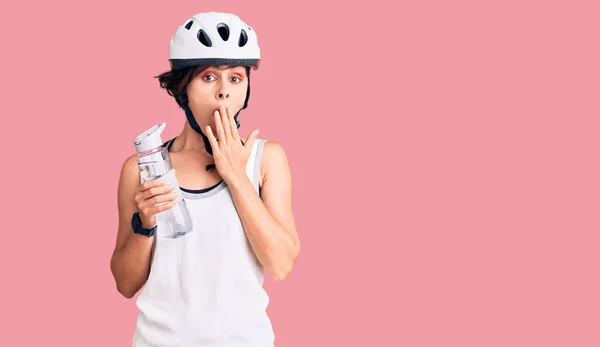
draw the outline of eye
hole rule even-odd
[[[211,81],[211,78],[215,79],[213,78],[216,78],[212,75],[208,74],[204,76],[203,75],[203,80],[207,81]]]
[[[242,79],[236,76],[233,76],[232,79],[233,82],[240,82],[241,80]]]

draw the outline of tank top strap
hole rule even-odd
[[[260,193],[260,164],[264,147],[264,145],[268,140],[256,138],[247,163],[246,171],[254,186],[256,190]]]
[[[173,138],[167,141],[162,144],[162,147],[167,147],[167,151],[170,151],[174,141],[176,137],[174,138]]]

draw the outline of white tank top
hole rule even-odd
[[[202,190],[193,191],[181,189],[194,223],[194,229],[187,235],[174,239],[155,237],[155,249],[149,277],[136,302],[139,312],[132,347],[204,346],[225,347],[233,346],[256,347],[274,347],[274,333],[266,310],[270,298],[263,288],[264,272],[250,245],[226,183],[222,181],[215,186]],[[247,164],[246,171],[256,190],[259,194],[259,165],[265,140],[256,138]],[[161,219],[157,218],[158,231],[161,227]]]

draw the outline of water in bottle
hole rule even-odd
[[[176,188],[174,192],[180,193],[175,205],[171,208],[161,212],[156,215],[158,221],[163,221],[157,230],[157,235],[169,238],[177,238],[190,232],[193,228],[193,222],[187,208],[186,202],[183,198],[167,148],[162,146],[163,143],[161,135],[166,125],[164,122],[156,125],[147,130],[135,138],[134,143],[138,156],[138,164],[140,172],[140,178],[142,183],[149,180],[160,179]]]

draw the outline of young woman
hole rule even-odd
[[[285,152],[277,142],[260,139],[256,130],[246,137],[239,135],[238,114],[247,106],[250,92],[250,70],[259,68],[260,52],[255,31],[238,17],[227,13],[208,12],[194,15],[177,29],[170,43],[171,70],[158,76],[160,84],[185,112],[187,120],[178,136],[164,143],[169,151],[180,187],[171,187],[159,179],[141,184],[135,153],[127,158],[122,167],[118,190],[119,227],[111,267],[118,291],[129,299],[140,291],[136,305],[140,309],[132,346],[226,346],[263,347],[274,346],[274,334],[266,309],[270,298],[263,288],[264,270],[277,281],[284,280],[290,273],[300,248],[292,208],[292,186],[290,170]],[[193,218],[194,230],[177,239],[161,237],[161,221],[157,214],[173,207],[177,194],[182,194]]]

